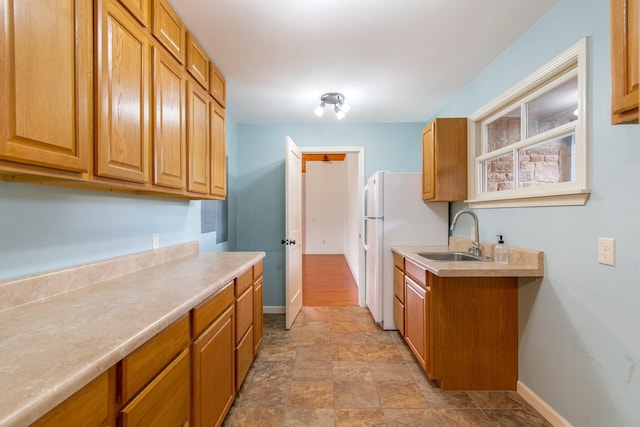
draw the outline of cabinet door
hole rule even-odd
[[[204,194],[210,194],[210,118],[209,114],[210,104],[209,94],[190,78],[187,83],[187,111],[188,169],[188,190],[194,192]]]
[[[134,182],[145,183],[149,181],[149,95],[151,78],[149,41],[147,33],[116,0],[102,0],[99,13],[98,56],[98,84],[100,100],[97,104],[97,146],[96,175]]]
[[[236,348],[236,390],[239,390],[240,387],[249,370],[253,361],[254,348],[253,345],[253,328],[251,325],[248,331],[240,341]]]
[[[426,344],[426,290],[405,275],[405,335],[406,341],[422,366],[425,367],[426,351]]]
[[[153,160],[154,167],[153,180],[154,184],[183,190],[186,186],[186,144],[186,83],[183,68],[174,58],[161,47],[157,46],[153,49],[154,63],[153,85],[154,89],[154,117]]]
[[[404,305],[398,298],[394,296],[393,301],[393,316],[394,322],[401,336],[405,336],[405,329],[404,324],[405,310]]]
[[[226,196],[226,143],[225,120],[225,113],[223,108],[215,102],[211,102],[211,172],[211,194],[223,198]]]
[[[187,59],[186,69],[196,80],[204,88],[208,91],[209,89],[209,64],[210,62],[208,57],[204,50],[193,36],[191,33],[187,33],[187,54],[186,61]]]
[[[189,349],[187,348],[179,355],[130,402],[120,411],[120,426],[124,427],[161,425],[166,426],[188,426],[190,421],[190,356]]]
[[[149,20],[150,0],[119,0],[138,21],[144,26],[148,28],[149,26]]]
[[[211,61],[209,65],[210,79],[210,85],[209,89],[211,94],[218,103],[224,108],[226,107],[226,81],[224,77]]]
[[[639,69],[640,9],[640,0],[611,0],[611,44],[612,66],[612,124],[627,123],[638,123]]]
[[[156,38],[181,64],[185,64],[186,52],[186,27],[179,17],[171,7],[167,0],[154,0],[153,5],[153,33]]]
[[[70,171],[86,172],[88,168],[88,152],[92,140],[93,42],[93,11],[91,2],[80,0],[34,0],[26,1],[4,0],[0,2],[0,108],[0,159]]]
[[[263,339],[263,277],[261,277],[254,283],[253,302],[254,311],[253,316],[253,334],[254,356],[256,355]]]
[[[435,162],[435,122],[423,129],[422,138],[423,173],[423,200],[430,200],[436,198],[435,177],[436,179]]]
[[[195,426],[217,426],[221,425],[235,397],[235,362],[234,315],[233,305],[223,313],[193,344],[193,388],[194,392],[193,411],[193,421]]]

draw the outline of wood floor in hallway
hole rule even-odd
[[[303,306],[354,306],[358,304],[358,289],[350,269],[343,254],[330,255],[303,255],[302,267],[303,271]]]

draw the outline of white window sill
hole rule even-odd
[[[561,206],[581,206],[585,205],[590,195],[590,190],[585,189],[577,191],[560,194],[547,195],[515,196],[516,195],[501,196],[493,193],[491,198],[487,197],[467,200],[465,202],[471,208],[501,208],[524,207]]]

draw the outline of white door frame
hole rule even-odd
[[[333,146],[329,147],[299,147],[302,154],[315,153],[331,154],[334,153],[352,153],[357,155],[357,185],[361,192],[364,187],[365,182],[364,159],[364,146],[358,146],[338,147]],[[360,242],[358,246],[358,272],[358,303],[361,307],[365,307],[365,254],[361,243],[363,234],[362,225],[362,221],[358,221],[358,234]],[[361,215],[363,211],[362,197],[356,198],[357,210]]]

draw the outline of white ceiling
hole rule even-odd
[[[553,6],[557,0],[168,0],[226,78],[227,82],[227,113],[238,123],[328,123],[336,121],[335,114],[327,108],[322,119],[312,113],[324,92],[343,92],[352,109],[342,122],[351,123],[381,122],[425,122],[439,111],[452,96]]]

